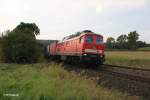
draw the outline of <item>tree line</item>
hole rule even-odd
[[[139,34],[135,31],[133,31],[129,33],[126,35],[127,34],[123,34],[117,37],[116,41],[115,38],[111,37],[108,37],[106,41],[106,46],[108,50],[111,49],[117,49],[132,50],[137,50],[135,49],[143,47],[147,47],[150,45],[148,44],[147,43],[143,41],[139,41]]]

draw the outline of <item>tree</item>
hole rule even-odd
[[[108,37],[106,41],[107,48],[110,49],[114,49],[115,47],[115,39],[111,37]]]
[[[1,48],[2,37],[0,37],[0,50]]]
[[[147,46],[146,42],[141,41],[137,41],[137,47],[139,48],[143,47],[147,47]]]
[[[120,35],[117,39],[117,47],[120,49],[127,49],[127,37],[128,39],[127,35]]]
[[[32,63],[37,61],[40,55],[40,50],[38,46],[38,44],[36,40],[36,35],[39,35],[40,31],[40,30],[36,24],[34,23],[25,23],[21,22],[16,28],[9,32],[4,36],[3,36],[2,40],[3,52],[6,59],[4,59],[8,62],[26,63]]]
[[[137,41],[139,38],[139,34],[135,31],[131,32],[128,34],[128,45],[130,50],[136,50],[137,48]]]
[[[0,37],[0,42],[1,44],[2,37]]]

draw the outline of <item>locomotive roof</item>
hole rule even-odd
[[[80,35],[78,36],[80,37],[84,35],[97,35],[103,37],[102,35],[96,33],[86,32],[84,33],[83,33]]]
[[[97,35],[103,37],[102,35],[91,32],[82,32],[80,35],[72,38],[67,39],[67,38],[61,41],[60,42],[60,43],[63,42],[72,40],[77,39],[85,35]]]

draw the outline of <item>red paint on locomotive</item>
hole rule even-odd
[[[103,36],[98,34],[96,34],[92,32],[83,32],[82,34],[76,37],[69,39],[64,40],[60,42],[56,42],[52,43],[49,47],[50,47],[49,52],[51,56],[59,56],[61,60],[62,57],[62,60],[67,60],[67,57],[73,57],[71,58],[76,57],[78,57],[80,61],[93,61],[95,60],[96,62],[103,63],[104,61],[104,54],[105,46],[103,42]]]

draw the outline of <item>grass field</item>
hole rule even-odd
[[[150,47],[144,47],[142,48],[138,48],[138,51],[150,51]]]
[[[136,67],[145,68],[149,68],[150,70],[150,52],[146,52],[136,51],[138,52],[134,51],[136,52],[132,51],[134,52],[130,51],[132,52],[124,51],[110,51],[105,53],[106,55],[106,63],[110,64],[121,65]]]
[[[96,84],[93,80],[87,79],[76,74],[72,72],[68,72],[61,67],[62,66],[54,63],[50,63],[52,64],[37,64],[27,65],[7,64],[0,64],[0,100],[133,100],[126,95],[127,94],[122,94],[122,93],[116,90],[104,88],[105,87],[97,86]],[[6,96],[9,94],[14,94],[18,96]]]

